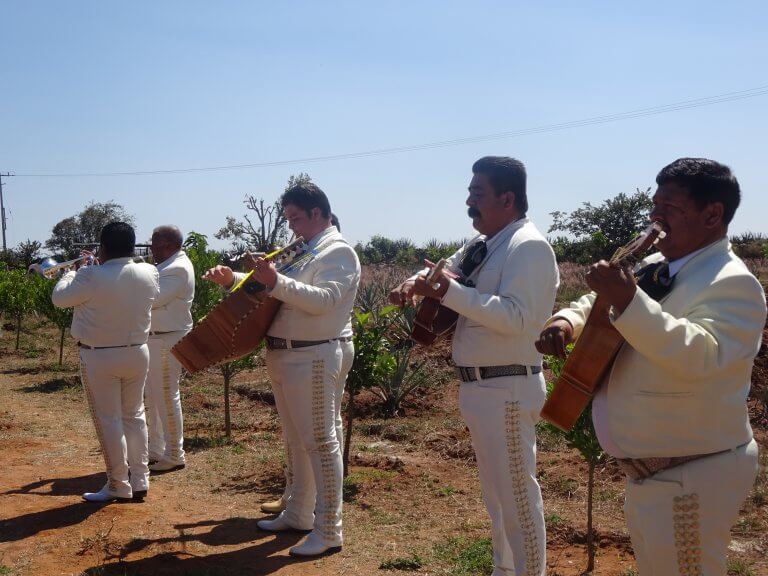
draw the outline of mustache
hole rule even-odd
[[[468,216],[472,218],[480,217],[481,215],[480,211],[477,208],[473,207],[468,207],[467,212]]]

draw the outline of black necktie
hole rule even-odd
[[[464,278],[468,278],[477,267],[485,258],[487,254],[487,245],[484,240],[480,240],[467,248],[460,262],[459,266]]]
[[[674,277],[669,278],[669,265],[665,260],[645,266],[636,273],[637,285],[653,299],[658,301],[670,292],[674,281]]]

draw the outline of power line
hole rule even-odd
[[[117,176],[142,176],[260,168],[362,158],[449,147],[461,145],[520,137],[608,123],[695,108],[756,97],[768,94],[768,85],[748,89],[654,106],[623,112],[528,128],[476,136],[419,144],[347,153],[293,159],[218,166],[156,170],[89,173],[17,173],[16,177],[94,177]]]

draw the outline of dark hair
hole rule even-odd
[[[339,232],[341,231],[340,224],[338,217],[333,213],[331,213],[330,220],[331,220],[331,224],[336,227]]]
[[[710,204],[718,202],[723,205],[723,215],[722,220],[725,226],[730,223],[740,203],[740,185],[729,167],[712,160],[701,158],[680,158],[663,168],[656,177],[656,183],[660,186],[667,183],[674,183],[687,190],[689,195],[699,210]]]
[[[133,228],[127,223],[115,221],[109,223],[102,228],[100,236],[100,241],[106,250],[109,257],[114,258],[124,257],[133,255],[135,246],[135,233]]]
[[[283,194],[280,199],[280,204],[284,208],[288,205],[294,205],[303,210],[309,214],[313,208],[319,208],[324,219],[330,218],[331,214],[330,204],[326,195],[318,186],[312,183],[301,183],[288,188]]]
[[[487,177],[497,196],[506,192],[512,192],[515,196],[515,206],[520,216],[526,215],[528,208],[528,204],[526,192],[526,181],[527,177],[524,164],[518,160],[510,157],[494,156],[486,156],[476,161],[472,167],[473,174],[483,174]]]

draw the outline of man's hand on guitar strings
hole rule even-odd
[[[427,280],[428,273],[420,272],[414,282],[412,290],[412,294],[420,296],[429,297],[439,300],[441,300],[448,290],[450,281],[442,272],[437,274],[430,283]]]
[[[560,358],[565,358],[566,354],[566,346],[573,341],[573,328],[568,320],[562,319],[556,319],[544,328],[535,344],[536,349],[542,354],[553,355]]]
[[[204,273],[202,277],[205,280],[211,281],[223,287],[228,288],[234,283],[234,275],[232,269],[227,266],[221,265],[217,265]]]
[[[591,265],[585,277],[586,282],[591,289],[613,307],[616,314],[621,315],[634,297],[637,288],[633,274],[627,269],[613,265],[604,260],[601,260],[595,264]]]
[[[415,298],[413,294],[413,287],[414,279],[408,279],[389,292],[389,302],[394,305],[398,306],[402,308],[408,305],[415,306]]]

